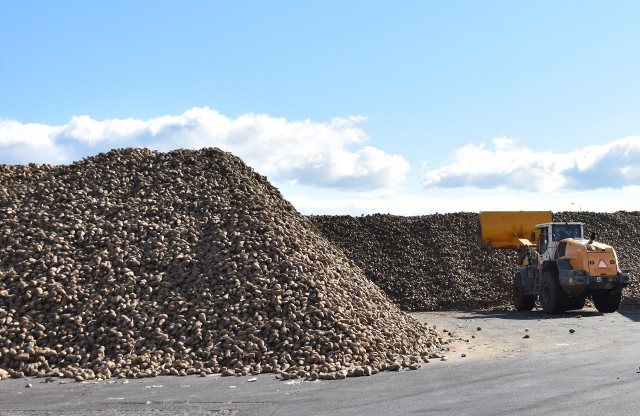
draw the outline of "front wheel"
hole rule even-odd
[[[513,281],[513,300],[514,306],[517,311],[530,311],[534,308],[536,299],[536,295],[526,295],[524,292],[524,288],[521,277],[519,272],[516,272]]]
[[[562,313],[567,309],[568,297],[561,287],[556,276],[549,271],[544,271],[540,283],[540,293],[539,298],[541,306],[545,313],[552,314],[557,314]]]
[[[602,313],[611,313],[617,311],[620,305],[622,297],[622,292],[623,291],[619,290],[614,293],[610,291],[599,291],[592,294],[592,298],[595,306],[598,311]]]

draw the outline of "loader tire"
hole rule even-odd
[[[582,295],[583,296],[580,296],[568,298],[567,302],[567,306],[566,310],[579,310],[584,308],[586,299],[586,296]]]
[[[519,272],[516,272],[513,281],[513,302],[514,306],[517,311],[530,311],[534,308],[536,299],[536,295],[526,295],[524,292],[524,288],[521,277]]]
[[[595,306],[598,311],[602,313],[611,313],[617,311],[620,305],[622,297],[622,291],[620,290],[613,292],[608,290],[606,291],[600,291],[592,293],[592,298]]]
[[[550,271],[544,271],[541,278],[540,285],[540,292],[539,299],[541,306],[545,313],[552,314],[557,314],[565,312],[568,306],[568,297],[561,287],[556,274],[554,274]]]

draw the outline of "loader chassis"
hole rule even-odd
[[[567,310],[582,309],[588,296],[592,299],[596,308],[603,313],[617,311],[622,297],[622,289],[630,283],[629,271],[620,270],[615,252],[611,246],[594,241],[595,234],[588,240],[583,237],[583,224],[571,222],[561,223],[551,222],[551,212],[481,212],[479,224],[479,243],[482,248],[517,248],[517,268],[513,278],[513,295],[514,307],[518,310],[533,310],[537,298],[545,313],[561,313]],[[531,222],[544,217],[546,222],[535,224]]]

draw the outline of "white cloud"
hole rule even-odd
[[[65,126],[52,126],[37,124],[24,124],[11,120],[0,120],[0,163],[23,164],[32,162],[57,164],[66,163],[117,147],[144,147],[164,151],[180,148],[198,149],[204,147],[219,147],[238,156],[260,173],[280,181],[294,181],[303,185],[367,191],[374,189],[397,188],[403,184],[410,165],[402,156],[388,154],[381,150],[364,144],[368,138],[358,124],[364,121],[363,117],[336,118],[324,123],[310,120],[292,121],[263,114],[246,114],[232,120],[206,107],[186,110],[182,115],[168,115],[148,120],[122,119],[95,120],[85,115],[73,117]]]
[[[31,123],[23,124],[16,121],[0,119],[0,149],[2,157],[1,163],[22,163],[35,162],[62,163],[66,160],[64,148],[55,142],[54,138],[61,130],[61,128],[42,124]],[[29,160],[30,156],[34,160]]]
[[[128,119],[123,120],[115,119],[111,119],[103,121],[97,121],[86,115],[72,117],[70,121],[56,137],[66,137],[74,141],[74,139],[89,145],[96,145],[102,142],[112,143],[116,143],[136,137],[144,133],[147,128],[146,123],[140,120]]]
[[[340,195],[324,195],[316,196],[310,193],[299,193],[286,189],[281,189],[285,197],[303,214],[314,215],[356,215],[379,213],[409,216],[456,212],[474,212],[496,210],[549,210],[554,212],[578,210],[596,212],[637,211],[640,198],[640,186],[628,186],[623,191],[611,189],[556,193],[534,193],[510,190],[481,190],[470,188],[430,190],[428,194],[371,194],[366,196],[360,195],[346,198]]]
[[[456,150],[453,155],[452,162],[444,166],[425,171],[423,185],[426,189],[470,187],[484,189],[506,189],[536,192],[552,192],[572,190],[619,188],[634,185],[640,185],[640,137],[628,137],[600,145],[591,145],[566,153],[547,151],[534,151],[508,138],[497,138],[492,141],[493,148],[488,148],[483,145],[470,144]]]

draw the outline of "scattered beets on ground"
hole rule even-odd
[[[383,290],[397,304],[404,310],[491,309],[511,309],[512,278],[515,271],[516,258],[514,250],[494,250],[490,254],[480,249],[477,241],[478,213],[452,213],[409,217],[380,214],[356,217],[348,216],[311,216],[310,218],[327,238],[342,249],[349,258],[364,270],[365,274]],[[622,268],[630,269],[633,281],[632,285],[625,289],[623,303],[640,303],[640,212],[599,213],[577,212],[562,212],[553,215],[555,221],[580,221],[585,223],[585,235],[596,232],[598,240],[612,245],[616,250]]]
[[[436,354],[441,346],[436,331],[400,311],[342,252],[327,241],[307,218],[299,214],[269,182],[234,156],[216,149],[159,153],[141,149],[119,149],[67,165],[0,166],[0,367],[14,377],[63,375],[77,379],[222,373],[226,375],[277,372],[284,378],[302,377],[331,379],[403,368],[417,368],[420,361]],[[440,277],[453,291],[459,281]],[[433,254],[426,250],[423,259]]]

